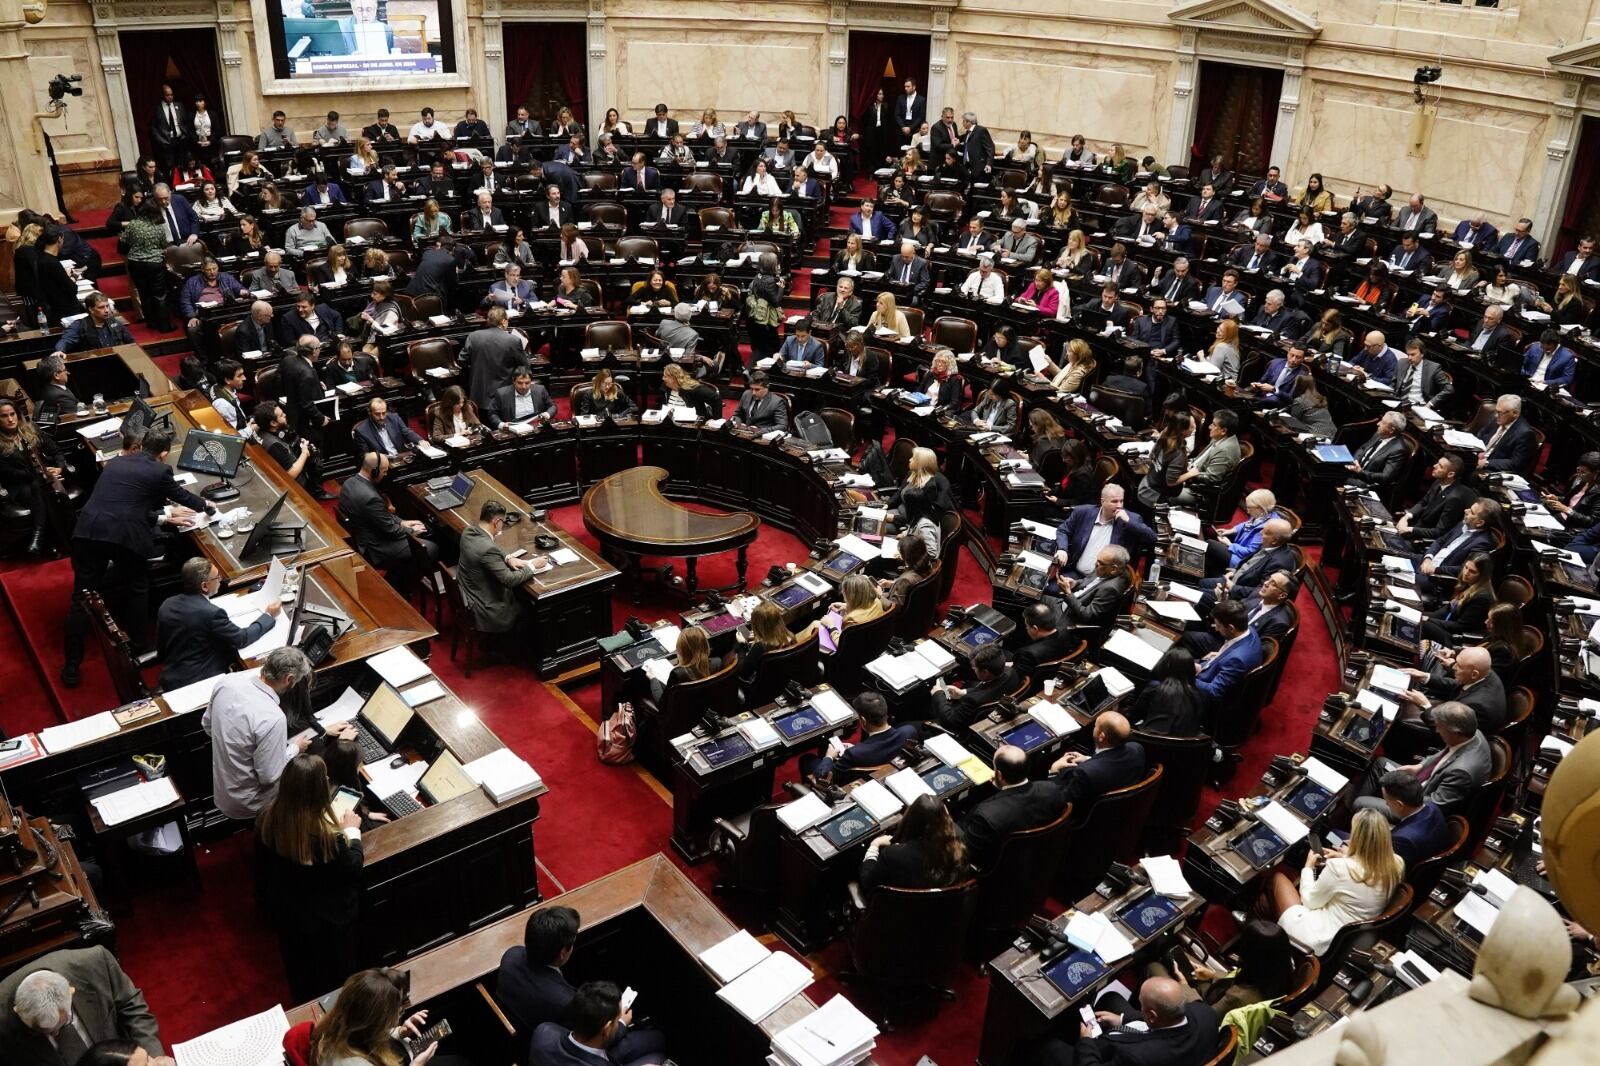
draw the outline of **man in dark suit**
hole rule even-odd
[[[921,303],[931,283],[931,272],[927,260],[916,253],[916,246],[914,242],[907,240],[901,242],[900,255],[885,267],[885,280],[909,295],[909,302],[915,305]]]
[[[190,113],[176,99],[174,90],[170,84],[162,84],[161,89],[161,98],[150,126],[150,137],[161,166],[168,173],[182,162],[190,140],[191,120]]]
[[[457,244],[451,235],[443,234],[438,244],[425,250],[416,264],[411,280],[404,291],[410,296],[435,295],[442,299],[446,308],[453,307],[454,293],[460,272],[471,265],[471,254],[468,248]]]
[[[1153,356],[1160,357],[1175,349],[1178,342],[1178,321],[1169,315],[1169,304],[1165,298],[1155,298],[1150,305],[1150,312],[1134,320],[1129,328],[1128,335],[1131,340],[1148,345]]]
[[[848,330],[860,324],[861,300],[854,294],[855,280],[849,277],[840,277],[834,290],[823,294],[818,300],[811,317],[816,324]]]
[[[1309,241],[1301,240],[1296,243],[1293,258],[1281,268],[1283,275],[1291,281],[1297,294],[1309,292],[1321,287],[1325,276],[1322,263],[1312,255],[1313,248]]]
[[[41,360],[37,372],[43,383],[37,401],[39,412],[52,412],[59,416],[76,410],[81,401],[69,386],[70,375],[65,358],[57,353]]]
[[[1541,335],[1540,340],[1529,346],[1524,355],[1521,368],[1522,375],[1535,385],[1542,384],[1552,388],[1570,386],[1575,378],[1576,358],[1571,350],[1562,344],[1562,335],[1559,330],[1547,329]]]
[[[881,380],[881,365],[877,353],[867,348],[861,334],[853,330],[845,335],[841,345],[842,353],[839,357],[838,369],[849,376],[872,382]]]
[[[1392,270],[1397,270],[1427,274],[1433,266],[1432,256],[1419,243],[1418,238],[1412,233],[1406,233],[1384,260]]]
[[[1214,1057],[1221,1043],[1218,1011],[1203,1001],[1188,1001],[1183,987],[1169,977],[1147,978],[1139,987],[1140,1012],[1133,1012],[1122,997],[1108,992],[1097,1001],[1096,1019],[1103,1032],[1097,1038],[1088,1022],[1080,1022],[1080,1037],[1075,1045],[1053,1038],[1045,1043],[1039,1060],[1042,1066],[1201,1066]],[[1124,1023],[1142,1020],[1144,1028],[1131,1028]]]
[[[968,177],[972,182],[986,182],[990,180],[995,154],[995,145],[989,130],[978,123],[976,114],[970,111],[963,114],[962,123],[964,139],[961,147]]]
[[[850,702],[861,721],[860,739],[851,745],[831,738],[825,755],[801,754],[798,766],[802,780],[828,794],[832,792],[833,773],[837,769],[855,770],[887,764],[910,744],[921,742],[922,730],[915,722],[891,726],[887,700],[879,693],[864,690]]]
[[[935,690],[932,697],[933,718],[953,732],[959,732],[972,724],[979,716],[981,709],[1016,690],[1022,681],[1022,676],[1008,664],[1005,652],[997,643],[982,646],[973,656],[972,667],[977,682],[968,688],[952,685]]]
[[[1392,194],[1392,187],[1381,183],[1373,193],[1355,198],[1350,205],[1350,210],[1361,222],[1371,225],[1387,225],[1393,209],[1389,199]]]
[[[536,159],[530,163],[530,176],[540,179],[544,185],[555,184],[560,191],[560,199],[569,205],[575,203],[582,186],[582,182],[577,172],[567,164],[554,160],[547,161],[542,163]]]
[[[660,190],[660,179],[658,170],[650,165],[644,152],[634,152],[631,161],[631,166],[622,173],[619,185],[626,191],[640,193]]]
[[[1556,263],[1554,269],[1557,274],[1572,274],[1581,282],[1595,279],[1600,273],[1600,260],[1595,253],[1595,240],[1591,237],[1584,237],[1579,240],[1577,247],[1564,253]]]
[[[1264,406],[1285,406],[1292,400],[1297,380],[1301,375],[1311,372],[1305,365],[1306,349],[1294,344],[1287,351],[1285,356],[1274,359],[1268,364],[1258,380],[1250,385]]]
[[[1425,233],[1435,232],[1437,228],[1437,215],[1433,210],[1425,205],[1424,197],[1420,194],[1413,194],[1405,207],[1402,207],[1396,220],[1396,228],[1406,232]]]
[[[1261,528],[1261,541],[1257,550],[1244,559],[1234,568],[1219,576],[1201,578],[1200,585],[1205,592],[1197,608],[1203,615],[1216,600],[1227,598],[1241,599],[1259,588],[1269,575],[1278,570],[1287,570],[1292,574],[1296,568],[1297,559],[1289,543],[1293,534],[1293,526],[1284,518],[1271,518]]]
[[[1450,314],[1449,290],[1441,286],[1432,289],[1425,301],[1417,303],[1407,310],[1406,315],[1410,320],[1408,331],[1412,336],[1436,334],[1443,329]]]
[[[399,519],[389,508],[378,486],[390,469],[390,459],[382,453],[370,451],[361,455],[358,473],[343,480],[338,499],[338,513],[345,524],[357,549],[369,563],[392,574],[411,567],[411,543],[420,543],[430,559],[438,559],[439,546],[426,536],[426,526],[420,521]]]
[[[1058,626],[1055,610],[1047,602],[1030,604],[1023,613],[1024,629],[1027,641],[1013,656],[1013,667],[1020,676],[1031,676],[1042,664],[1056,662],[1078,645],[1077,637]]]
[[[1216,650],[1208,654],[1197,663],[1196,686],[1204,695],[1212,708],[1218,707],[1230,697],[1237,686],[1249,672],[1259,666],[1264,656],[1259,634],[1249,626],[1245,605],[1239,600],[1227,599],[1216,604],[1211,613],[1211,627],[1222,638],[1222,645]]]
[[[650,206],[647,216],[647,223],[679,227],[687,225],[689,212],[687,208],[677,203],[675,190],[665,189],[660,192],[659,202]]]
[[[669,140],[679,132],[679,125],[677,121],[669,116],[667,105],[659,102],[654,109],[654,117],[642,124],[641,135],[646,137]]]
[[[1494,545],[1490,527],[1499,521],[1500,507],[1499,502],[1486,498],[1479,498],[1467,508],[1460,522],[1433,541],[1418,564],[1419,584],[1425,591],[1431,591],[1432,583],[1426,579],[1437,573],[1444,576],[1455,576],[1466,560],[1475,554],[1489,550]]]
[[[617,1045],[632,1023],[632,1011],[621,1006],[621,992],[611,982],[591,981],[576,989],[568,1013],[571,1027],[551,1022],[542,1023],[534,1031],[528,1056],[529,1066],[592,1066],[609,1061],[617,1066],[643,1066],[667,1062],[664,1042],[655,1048],[628,1055],[618,1054]]]
[[[207,558],[197,557],[186,560],[179,572],[183,593],[166,598],[157,612],[157,647],[162,664],[161,685],[168,691],[226,672],[236,661],[239,650],[253,644],[272,630],[283,606],[276,599],[263,605],[262,613],[245,628],[233,623],[225,609],[210,600],[220,588],[221,574]]]
[[[1364,256],[1366,252],[1367,238],[1357,225],[1357,217],[1351,210],[1341,213],[1338,231],[1331,236],[1331,251],[1346,256]]]
[[[1479,211],[1470,219],[1465,219],[1459,222],[1452,235],[1452,239],[1464,247],[1476,250],[1494,251],[1500,236],[1495,226],[1487,222],[1485,214]]]
[[[1007,743],[996,750],[993,760],[997,792],[973,807],[958,823],[957,830],[966,846],[968,861],[981,873],[989,871],[993,866],[1005,841],[1015,833],[1044,826],[1055,820],[1064,810],[1059,789],[1050,781],[1029,782],[1027,752]]]
[[[1475,490],[1458,482],[1465,465],[1458,455],[1446,452],[1431,467],[1433,482],[1420,499],[1402,514],[1396,526],[1398,532],[1414,540],[1432,542],[1460,522],[1466,510],[1478,497]]]
[[[1432,724],[1432,706],[1437,702],[1456,702],[1466,705],[1474,711],[1479,728],[1491,735],[1499,733],[1508,722],[1507,698],[1503,682],[1493,669],[1490,652],[1485,647],[1475,646],[1462,649],[1456,656],[1449,676],[1430,677],[1421,687],[1408,690],[1401,696],[1405,701],[1419,708],[1423,721]]]
[[[335,347],[344,332],[344,320],[342,315],[328,304],[316,302],[310,294],[302,294],[297,300],[294,309],[284,314],[278,325],[279,336],[284,346],[296,345],[302,336],[314,336],[322,346]]]
[[[484,422],[493,430],[508,422],[526,422],[553,418],[556,410],[555,403],[544,385],[534,381],[530,369],[524,365],[514,370],[511,384],[496,389],[487,407],[482,412]]]
[[[1478,325],[1470,334],[1466,347],[1472,351],[1479,352],[1487,359],[1493,362],[1497,353],[1512,342],[1511,330],[1503,322],[1504,310],[1501,306],[1492,304],[1487,307]]]
[[[1260,637],[1278,637],[1287,632],[1295,622],[1294,612],[1290,604],[1294,594],[1294,577],[1291,570],[1273,570],[1254,590],[1243,598],[1247,624]],[[1180,639],[1180,645],[1198,659],[1220,649],[1224,640],[1215,630],[1192,629],[1185,632]]]
[[[1208,308],[1220,318],[1236,317],[1241,319],[1248,310],[1250,303],[1249,292],[1239,288],[1240,277],[1236,270],[1229,268],[1222,273],[1219,283],[1208,288],[1203,299]]]
[[[279,364],[279,378],[289,425],[319,451],[322,444],[322,430],[330,420],[330,416],[316,404],[324,395],[324,389],[315,369],[321,343],[311,335],[305,335],[297,340],[294,347],[285,352]]]
[[[572,958],[581,921],[579,913],[571,907],[557,906],[533,910],[525,925],[523,945],[508,948],[500,960],[495,991],[496,1002],[503,1007],[519,1034],[533,1033],[542,1024],[573,1025],[572,1009],[579,990],[568,981],[561,969]],[[665,1049],[662,1033],[651,1030],[634,1030],[625,1025],[618,1026],[613,1041],[596,1061],[604,1061],[608,1054],[613,1062],[632,1061],[640,1056]]]
[[[1514,225],[1513,232],[1501,236],[1494,250],[1514,265],[1537,262],[1540,256],[1540,243],[1531,234],[1532,220],[1528,218],[1520,218]]]
[[[157,184],[154,191],[154,197],[169,244],[191,243],[198,240],[199,221],[186,197],[173,195],[170,187],[164,184]]]
[[[947,150],[954,149],[959,155],[962,147],[962,134],[956,123],[955,111],[950,107],[944,107],[939,120],[930,126],[931,159],[942,160]]]
[[[357,449],[361,451],[377,451],[392,459],[403,454],[409,454],[422,439],[416,432],[406,425],[399,415],[389,411],[384,397],[374,397],[369,404],[368,417],[357,424],[352,431]]]
[[[500,209],[494,206],[492,192],[481,190],[477,193],[474,205],[463,212],[461,229],[471,231],[488,231],[505,224],[505,219]]]
[[[869,198],[862,198],[857,212],[848,221],[848,231],[862,235],[864,242],[890,240],[896,236],[897,231],[893,221],[886,216],[877,212],[875,202]]]
[[[1183,256],[1174,260],[1170,270],[1159,271],[1148,286],[1150,295],[1165,300],[1169,305],[1178,306],[1198,297],[1200,290],[1199,284],[1192,274],[1189,260]]]
[[[1354,809],[1376,809],[1393,819],[1394,811],[1382,795],[1382,781],[1391,772],[1402,771],[1415,776],[1422,784],[1423,800],[1436,806],[1445,818],[1455,813],[1476,794],[1491,774],[1493,767],[1493,750],[1480,728],[1474,708],[1459,702],[1447,701],[1435,704],[1431,711],[1431,725],[1444,746],[1414,763],[1402,766],[1388,758],[1379,758],[1373,762],[1353,804]]]
[[[108,948],[98,946],[49,952],[25,964],[0,982],[0,1047],[4,1047],[7,1066],[75,1066],[93,1044],[111,1040],[129,1040],[147,1053],[152,1066],[171,1066],[173,1060],[165,1055],[157,1024],[143,996]]]
[[[535,205],[533,209],[533,222],[535,228],[544,229],[553,227],[558,229],[563,225],[576,222],[572,204],[562,199],[560,187],[552,184],[546,187],[546,197],[544,201]]]
[[[1425,797],[1423,785],[1414,772],[1396,769],[1383,774],[1379,779],[1380,795],[1387,807],[1391,822],[1391,843],[1395,853],[1405,861],[1407,869],[1412,869],[1416,864],[1442,852],[1451,843],[1452,831],[1446,818],[1439,806]]]
[[[380,108],[376,113],[376,123],[364,127],[362,133],[365,138],[375,143],[398,142],[404,139],[405,133],[389,122],[389,111],[385,108]]]
[[[1218,197],[1214,187],[1208,184],[1202,187],[1200,195],[1190,199],[1186,217],[1201,223],[1221,221],[1224,215],[1225,203]]]
[[[455,186],[453,178],[448,174],[443,163],[435,161],[430,167],[428,173],[412,186],[412,193],[429,199],[433,199],[443,204],[455,196]]]
[[[344,384],[367,384],[379,376],[379,371],[372,357],[363,352],[356,352],[350,341],[339,341],[337,345],[337,354],[325,362],[319,371],[323,384],[328,388],[335,388]]]
[[[1374,435],[1359,447],[1353,450],[1354,462],[1349,465],[1351,480],[1375,486],[1389,485],[1397,481],[1403,473],[1408,457],[1405,441],[1402,435],[1405,425],[1405,417],[1396,411],[1390,411],[1379,417]]]
[[[1496,400],[1494,421],[1480,430],[1478,436],[1486,443],[1486,449],[1478,455],[1478,467],[1483,470],[1514,473],[1526,476],[1532,473],[1538,460],[1540,447],[1535,432],[1521,416],[1522,402],[1520,395],[1508,392]]]
[[[1129,586],[1129,551],[1120,545],[1108,544],[1096,553],[1094,571],[1086,577],[1060,577],[1062,596],[1047,595],[1040,606],[1046,606],[1053,612],[1057,624],[1071,636],[1072,629],[1095,630],[1104,633],[1114,623]]]
[[[1128,258],[1126,245],[1117,241],[1112,247],[1109,255],[1101,270],[1108,283],[1119,289],[1140,288],[1144,285],[1145,279],[1143,269],[1139,264]]]
[[[1117,327],[1126,328],[1132,319],[1132,314],[1128,307],[1120,301],[1120,293],[1115,283],[1108,281],[1101,285],[1100,298],[1083,301],[1072,308],[1074,316],[1089,313],[1097,313]]]
[[[55,226],[45,230],[39,239],[34,268],[35,272],[34,285],[37,304],[45,313],[50,326],[59,327],[62,319],[84,313],[77,295],[77,285],[61,262],[60,255],[64,232]]]
[[[1088,755],[1075,751],[1064,754],[1051,765],[1049,782],[1057,789],[1062,802],[1073,804],[1075,823],[1083,821],[1094,803],[1105,794],[1138,782],[1146,774],[1146,757],[1142,744],[1129,740],[1131,727],[1126,717],[1115,711],[1106,711],[1096,717],[1093,728],[1094,754]]]
[[[768,377],[764,371],[756,370],[750,373],[748,381],[749,386],[743,393],[733,416],[735,423],[763,430],[786,428],[788,409],[786,401],[770,392]]]
[[[1271,249],[1272,239],[1270,234],[1258,234],[1252,244],[1240,245],[1230,255],[1229,262],[1242,269],[1253,272],[1273,273],[1278,262],[1278,256]]]
[[[411,195],[395,166],[390,165],[385,167],[381,178],[376,178],[368,182],[365,188],[365,199],[368,204],[405,200]]]
[[[1297,325],[1303,327],[1304,317],[1288,308],[1285,303],[1286,298],[1282,289],[1272,289],[1266,295],[1261,305],[1247,320],[1248,325],[1269,330],[1274,334],[1286,332],[1290,335],[1297,335],[1301,330],[1293,328]]]
[[[907,78],[903,84],[904,92],[896,98],[891,117],[892,124],[899,132],[901,139],[898,144],[903,145],[909,143],[912,137],[927,119],[927,97],[919,92],[915,79]]]
[[[186,522],[192,516],[186,511],[215,513],[215,506],[180,486],[166,460],[172,444],[172,432],[161,428],[148,429],[138,451],[120,455],[107,462],[77,520],[72,539],[73,589],[99,591],[130,634],[135,649],[145,649],[149,560],[156,550],[156,516],[169,501],[180,509],[162,521]],[[73,597],[66,624],[65,661],[60,678],[69,688],[77,685],[89,619],[77,596]]]
[[[1418,337],[1407,343],[1405,360],[1398,364],[1394,386],[1395,397],[1410,405],[1425,404],[1437,410],[1440,406],[1448,403],[1453,394],[1453,385],[1439,364],[1426,358],[1424,342]]]
[[[1091,576],[1098,564],[1097,556],[1100,547],[1111,545],[1127,548],[1131,554],[1148,549],[1155,541],[1156,535],[1137,514],[1129,512],[1124,505],[1125,494],[1122,485],[1110,481],[1102,488],[1100,505],[1086,504],[1072,508],[1057,529],[1054,562],[1065,576]],[[1086,551],[1093,544],[1094,552]]]

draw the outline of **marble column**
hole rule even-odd
[[[855,116],[850,114],[848,63],[849,35],[846,3],[835,2],[830,5],[827,96],[827,116],[818,116],[817,126],[821,128],[832,121],[833,116],[843,114],[854,124]]]
[[[21,0],[0,0],[0,166],[0,206],[9,213],[24,206],[54,211],[57,205],[40,125],[35,120],[36,88],[23,35],[26,23]]]
[[[933,14],[929,45],[929,71],[927,93],[929,103],[928,114],[930,122],[936,119],[944,106],[955,106],[958,116],[965,108],[946,98],[946,82],[949,34],[949,13],[945,10],[935,10]]]
[[[1275,126],[1272,151],[1268,165],[1278,165],[1286,169],[1285,161],[1290,157],[1304,69],[1304,47],[1298,44],[1290,45],[1283,67],[1283,77]]]
[[[603,121],[606,109],[611,106],[611,87],[609,83],[605,29],[604,0],[590,0],[587,21],[588,89],[588,128],[591,132]]]
[[[1165,146],[1165,163],[1186,166],[1190,163],[1190,149],[1194,126],[1194,92],[1198,75],[1198,65],[1196,51],[1196,35],[1191,29],[1182,33],[1176,55],[1178,61],[1173,86],[1173,94],[1168,133]]]
[[[497,6],[486,6],[482,23],[484,62],[484,82],[475,94],[479,102],[480,114],[488,124],[493,137],[500,138],[508,121],[502,21]]]
[[[266,125],[259,112],[260,94],[258,87],[247,83],[243,73],[241,50],[244,45],[233,0],[218,0],[216,34],[217,50],[222,90],[225,97],[227,132],[237,134],[258,129]],[[207,106],[216,107],[213,100]],[[119,128],[119,139],[123,131]]]
[[[1545,148],[1546,158],[1535,208],[1531,216],[1533,233],[1547,250],[1553,252],[1561,217],[1564,211],[1575,160],[1575,152],[1581,129],[1581,116],[1579,110],[1585,92],[1592,92],[1588,85],[1573,77],[1563,75],[1564,81],[1562,99],[1554,107],[1555,120],[1551,137]]]
[[[117,149],[123,169],[134,169],[139,153],[136,131],[137,127],[126,82],[117,25],[112,7],[107,3],[93,7],[93,13],[96,42],[107,93],[106,102],[111,114]]]

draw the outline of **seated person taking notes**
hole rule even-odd
[[[179,572],[183,592],[164,601],[157,614],[157,644],[162,665],[161,683],[168,691],[227,672],[236,660],[238,651],[255,643],[272,630],[283,606],[277,599],[263,605],[258,616],[243,628],[232,621],[224,608],[211,601],[221,585],[221,574],[207,558],[197,557],[186,560]]]

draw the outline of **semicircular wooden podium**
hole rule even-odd
[[[659,486],[672,475],[660,466],[643,466],[627,469],[597,482],[582,498],[583,523],[607,551],[623,558],[637,597],[639,586],[639,560],[647,555],[686,559],[685,591],[692,597],[697,590],[697,558],[737,549],[737,590],[746,588],[747,548],[759,531],[761,519],[750,512],[708,513],[693,510],[663,497]]]

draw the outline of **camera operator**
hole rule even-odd
[[[318,449],[291,427],[285,409],[277,401],[262,401],[255,409],[252,415],[259,443],[283,469],[315,495],[322,489],[322,483]]]

